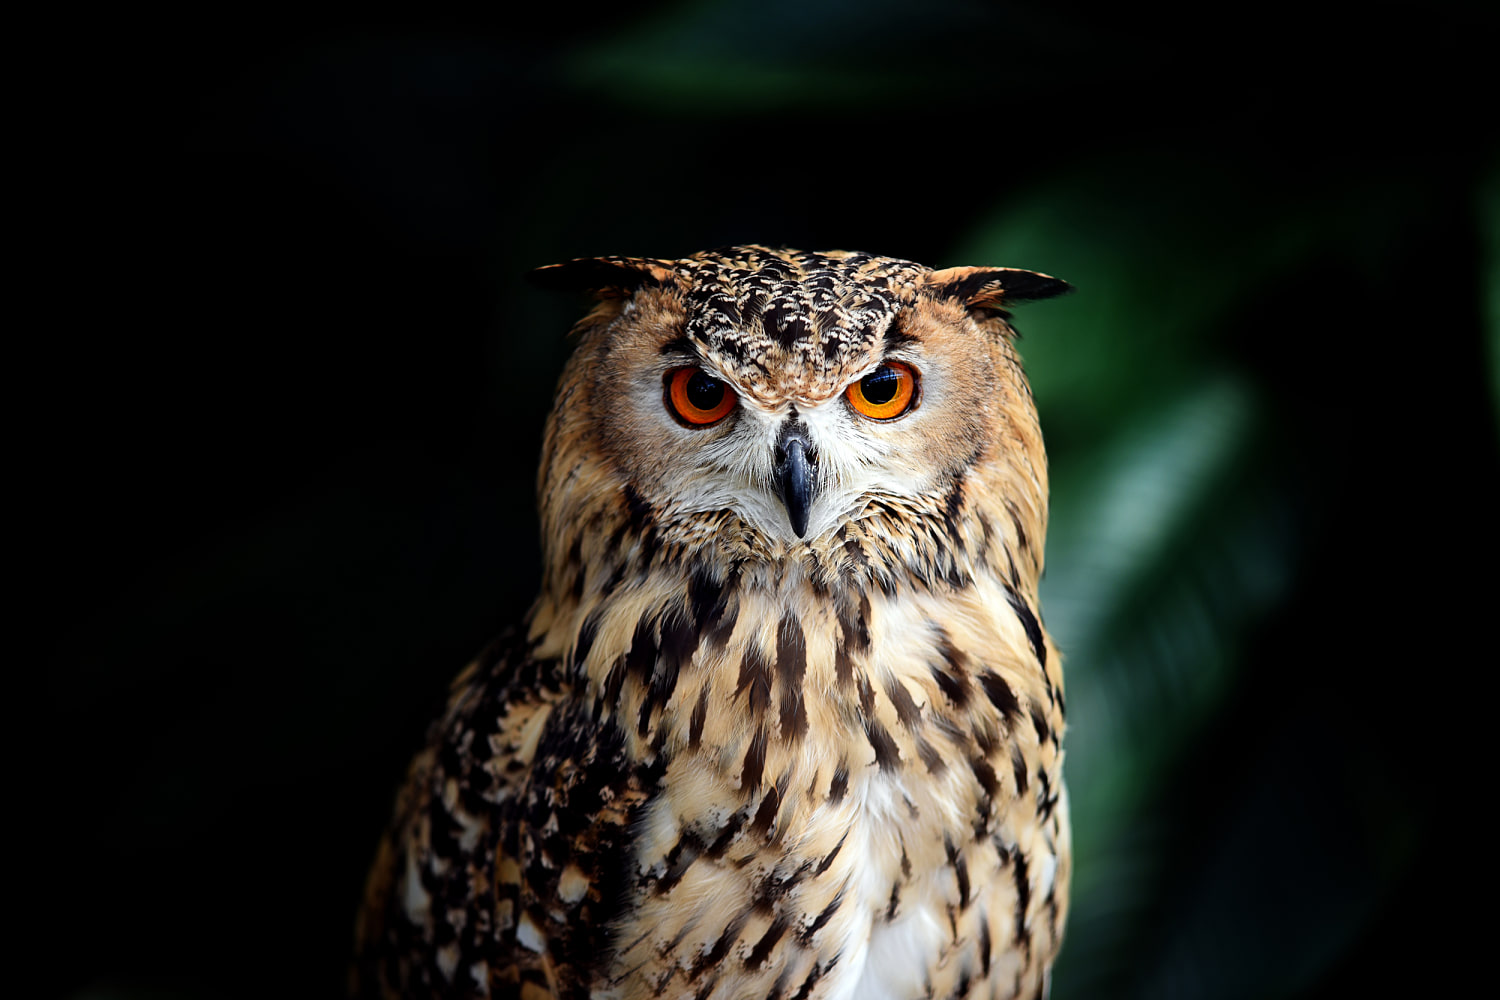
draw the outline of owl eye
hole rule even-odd
[[[882,365],[859,381],[850,385],[846,391],[847,398],[856,411],[867,417],[878,420],[888,420],[902,415],[910,409],[914,400],[916,383],[916,370],[903,362],[890,361]]]
[[[666,402],[669,409],[685,423],[696,426],[706,426],[721,421],[733,408],[738,397],[727,384],[696,367],[686,367],[668,372],[666,378]]]

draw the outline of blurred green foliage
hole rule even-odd
[[[1271,213],[1225,223],[1221,207],[1236,200],[1223,191],[1204,190],[1201,166],[1166,160],[1136,160],[1086,168],[1018,194],[979,226],[957,255],[961,260],[1023,260],[1061,271],[1086,292],[1024,317],[1024,349],[1045,428],[1063,427],[1066,447],[1052,446],[1053,510],[1042,599],[1048,625],[1065,653],[1070,697],[1068,757],[1077,868],[1067,959],[1059,969],[1054,997],[1117,995],[1132,943],[1153,902],[1152,884],[1169,860],[1170,838],[1138,835],[1171,821],[1158,806],[1164,785],[1233,689],[1245,633],[1286,593],[1297,550],[1288,484],[1278,480],[1265,452],[1266,401],[1215,349],[1213,330],[1225,327],[1262,284],[1302,263],[1320,233],[1287,240],[1288,220]],[[1328,950],[1318,936],[1303,934],[1283,944],[1276,965],[1244,971],[1265,943],[1243,935],[1227,939],[1213,956],[1182,945],[1158,975],[1193,980],[1200,996],[1262,996],[1306,986],[1287,970],[1319,966],[1304,953]],[[1233,257],[1202,252],[1227,227],[1243,241]],[[1181,934],[1223,917],[1211,900],[1197,909]]]

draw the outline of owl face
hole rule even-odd
[[[1063,283],[1030,272],[971,268],[933,271],[910,262],[845,253],[812,254],[747,247],[671,262],[622,260],[574,262],[591,270],[588,283],[608,296],[584,327],[570,384],[584,388],[583,397],[560,399],[558,417],[584,408],[614,477],[670,521],[728,510],[776,550],[815,541],[889,503],[942,495],[1004,432],[995,422],[1027,389],[1007,374],[1014,366],[1000,298],[1038,298],[1067,288]]]

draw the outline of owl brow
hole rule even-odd
[[[699,357],[698,352],[687,337],[678,337],[662,345],[659,354],[683,354],[695,359]]]
[[[892,316],[883,336],[883,353],[887,355],[904,346],[920,342],[920,338],[904,330],[900,321],[900,314],[898,313]]]

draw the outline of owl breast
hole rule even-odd
[[[954,592],[863,597],[858,621],[839,613],[844,597],[783,579],[780,587],[739,594],[739,622],[720,649],[705,649],[677,676],[681,696],[669,701],[655,737],[670,756],[662,791],[643,811],[633,873],[644,887],[639,909],[621,924],[612,976],[628,997],[632,977],[667,995],[771,995],[813,984],[819,997],[912,997],[951,994],[961,983],[1004,982],[993,996],[1025,995],[1039,985],[1061,930],[1066,898],[1067,809],[1050,790],[1060,788],[1054,731],[1061,729],[1060,702],[1037,665],[1025,619],[1011,607],[1002,584],[981,578]],[[757,626],[775,611],[775,636]],[[680,718],[688,730],[665,738]]]

